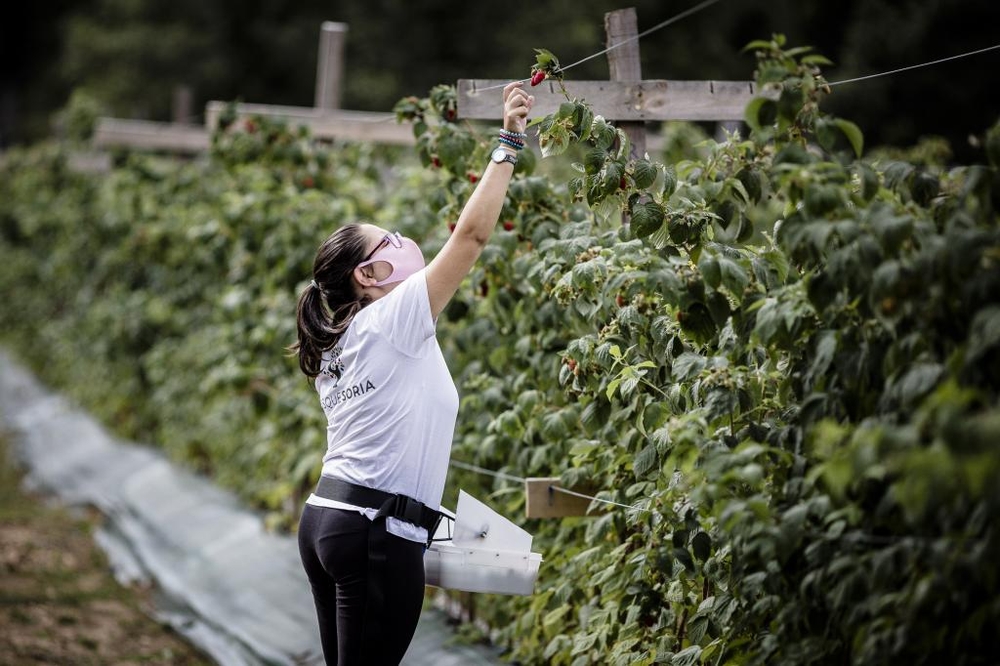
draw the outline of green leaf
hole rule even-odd
[[[917,363],[908,369],[891,385],[887,389],[891,388],[893,393],[904,406],[909,406],[914,404],[933,389],[945,374],[945,368],[939,363]]]
[[[775,45],[771,42],[766,40],[762,40],[758,39],[750,42],[745,46],[743,47],[742,51],[761,50],[771,50]]]
[[[558,66],[559,62],[557,57],[553,53],[546,49],[542,48],[535,48],[536,55],[536,64],[541,69],[547,69],[552,65]]]
[[[563,604],[545,615],[543,619],[543,626],[547,629],[551,629],[561,622],[565,615],[573,608],[568,604]]]
[[[457,168],[458,164],[466,155],[466,144],[461,137],[455,134],[449,134],[444,136],[438,141],[437,148],[437,152],[444,166],[453,170]]]
[[[692,539],[692,550],[696,558],[703,562],[709,558],[711,551],[711,539],[707,533],[703,531],[699,531]]]
[[[692,643],[697,645],[703,640],[710,625],[710,618],[706,615],[699,614],[689,620],[687,627],[687,639]],[[698,657],[703,657],[700,653]]]
[[[571,141],[569,133],[565,126],[559,123],[554,123],[548,132],[541,133],[539,146],[543,157],[549,157],[561,154],[569,147]]]
[[[687,571],[694,572],[696,568],[694,561],[690,553],[686,548],[680,547],[675,547],[672,552],[675,559],[682,564]]]
[[[653,470],[657,467],[657,449],[651,442],[641,450],[635,457],[633,461],[633,470],[637,478],[641,478]]]
[[[707,364],[707,360],[701,355],[689,352],[684,352],[673,361],[671,371],[676,381],[686,381],[700,374]]]
[[[757,312],[755,322],[754,333],[765,343],[769,342],[777,332],[781,324],[781,319],[778,300],[773,297],[769,297],[764,300],[762,305]]]
[[[721,256],[718,260],[720,271],[722,284],[735,296],[740,297],[749,283],[750,279],[745,269],[733,260]]]
[[[818,159],[804,148],[804,147],[797,143],[789,143],[779,150],[772,160],[776,164],[782,164],[784,163],[806,165],[814,162]]]
[[[796,85],[793,87],[785,86],[779,96],[777,107],[778,116],[788,122],[794,121],[803,106],[805,99],[804,93],[800,85]]]
[[[815,126],[815,131],[817,143],[825,150],[831,152],[834,150],[837,140],[842,134],[833,122],[829,119],[824,117],[817,120]]]
[[[588,651],[595,645],[598,635],[595,631],[594,633],[584,634],[577,635],[574,640],[572,654],[576,655]]]
[[[835,64],[825,56],[818,54],[813,54],[802,57],[800,61],[803,64],[821,66],[832,66]]]
[[[742,184],[749,199],[749,203],[755,203],[759,201],[762,195],[762,177],[758,170],[749,167],[745,167],[736,174],[737,180]]]
[[[863,151],[863,135],[859,127],[853,122],[843,119],[838,118],[833,121],[849,141],[855,153],[856,157],[860,158]]]
[[[644,189],[650,186],[655,182],[657,175],[657,169],[652,163],[644,159],[640,159],[635,162],[633,170],[633,176],[636,188]]]
[[[624,165],[617,161],[612,160],[607,162],[604,167],[604,171],[601,177],[601,190],[604,195],[609,195],[621,190],[621,182],[624,176]]]
[[[784,51],[784,56],[789,58],[793,58],[800,55],[808,53],[814,49],[810,46],[799,46],[790,48]]]
[[[756,97],[747,105],[744,115],[744,119],[753,131],[760,131],[773,125],[778,115],[778,108],[777,104],[774,100],[763,97]]]
[[[817,333],[816,337],[815,350],[813,354],[813,360],[809,368],[806,378],[809,386],[815,384],[819,379],[825,375],[833,359],[837,349],[838,341],[836,331],[830,330],[824,330]]]
[[[701,273],[706,285],[714,289],[721,285],[722,275],[719,262],[714,256],[707,254],[703,254],[698,263],[698,267]]]
[[[630,216],[630,227],[636,238],[644,238],[654,233],[662,226],[665,216],[665,212],[662,206],[654,201],[647,201],[636,204],[632,209]]]
[[[598,148],[594,148],[586,152],[583,163],[586,173],[592,175],[598,173],[604,165],[607,155],[605,150]]]
[[[590,137],[590,141],[599,149],[606,150],[610,148],[614,142],[617,135],[614,125],[609,124],[602,116],[595,116]]]
[[[631,147],[631,141],[627,133],[620,128],[615,127],[618,144],[616,158],[620,161],[624,162],[629,158]]]
[[[992,305],[984,308],[976,313],[971,323],[970,332],[968,339],[967,364],[971,365],[986,357],[989,352],[1000,347],[1000,306]]]
[[[866,202],[871,201],[877,193],[880,186],[879,177],[876,171],[870,165],[858,162],[857,171],[861,185],[861,193],[862,199]]]
[[[673,655],[670,662],[671,666],[694,666],[700,663],[700,659],[702,652],[702,648],[698,645],[692,645]]]
[[[1000,120],[986,132],[985,149],[989,164],[995,169],[1000,169]]]
[[[578,134],[579,141],[585,141],[589,139],[593,128],[594,113],[589,105],[584,103],[577,103],[573,118],[574,122],[573,130]]]
[[[736,237],[737,242],[743,243],[749,240],[754,235],[754,228],[752,220],[744,215],[740,216],[739,225]]]
[[[661,193],[664,200],[672,195],[676,191],[677,183],[677,176],[673,167],[667,167],[664,171],[663,187]]]

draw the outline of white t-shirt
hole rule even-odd
[[[383,491],[407,495],[437,510],[442,498],[459,403],[457,390],[435,337],[435,324],[431,312],[424,269],[401,282],[394,290],[359,311],[337,345],[322,356],[321,371],[315,383],[327,419],[328,448],[323,460],[323,475]],[[427,541],[427,530],[391,517],[386,523],[387,532],[418,542]],[[360,510],[372,520],[377,512],[311,495],[306,502],[313,505]]]

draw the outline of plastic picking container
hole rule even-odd
[[[542,557],[537,553],[513,553],[500,551],[459,547],[449,541],[432,544],[424,555],[425,572],[425,584],[455,590],[517,595],[532,595]]]
[[[533,591],[542,557],[530,551],[532,536],[463,491],[460,492],[458,507],[453,520],[446,515],[424,557],[426,585],[464,591],[519,595],[530,595]]]

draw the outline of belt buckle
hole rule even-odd
[[[397,495],[397,506],[396,517],[413,524],[419,526],[421,521],[423,504],[405,495]]]

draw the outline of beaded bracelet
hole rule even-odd
[[[525,143],[513,140],[501,135],[497,139],[503,144],[509,146],[517,150],[521,150],[525,147]]]
[[[525,144],[524,140],[527,136],[526,134],[509,131],[510,130],[501,129],[499,133],[499,139],[510,142],[510,143],[523,148]]]
[[[506,136],[513,139],[518,140],[522,140],[527,138],[527,133],[515,132],[501,128],[500,133],[502,136]]]

